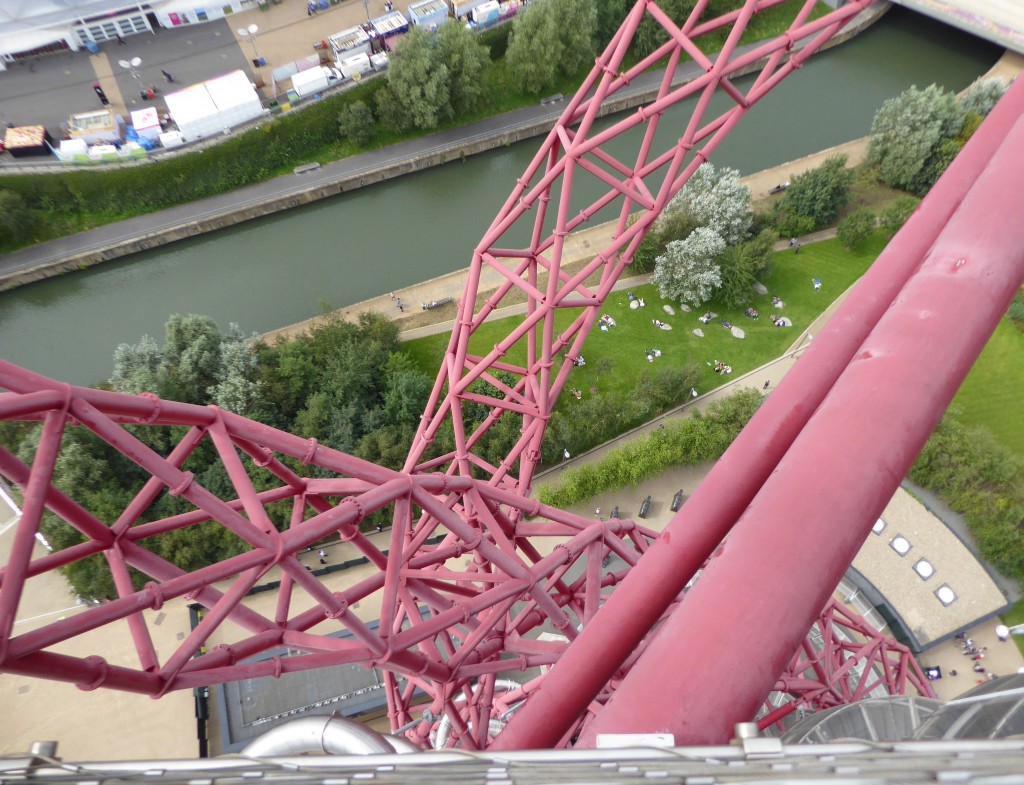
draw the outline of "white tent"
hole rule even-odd
[[[235,71],[223,76],[165,95],[165,102],[168,110],[186,142],[213,135],[265,114],[260,99],[249,79],[242,71]]]
[[[185,140],[192,141],[220,132],[224,127],[219,120],[219,112],[204,83],[199,83],[178,91],[165,95],[165,103],[170,114]]]
[[[259,96],[246,74],[239,70],[208,81],[205,84],[219,112],[223,129],[233,127],[264,115],[264,110]]]

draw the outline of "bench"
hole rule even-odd
[[[293,169],[293,173],[297,175],[320,168],[320,163],[316,162],[310,163],[298,166]]]
[[[642,518],[646,518],[650,508],[652,500],[652,498],[649,494],[644,500],[641,505],[638,515],[638,517]]]
[[[680,509],[683,504],[685,497],[684,491],[680,488],[675,494],[670,508],[672,512],[676,512]]]

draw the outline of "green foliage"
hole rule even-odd
[[[883,210],[880,216],[880,226],[889,237],[894,236],[908,219],[920,202],[918,198],[911,196],[904,196],[899,198],[889,206]]]
[[[1006,575],[1018,581],[1024,579],[1024,486],[1021,482],[1023,466],[1019,458],[998,443],[987,429],[967,427],[958,422],[955,410],[945,416],[921,452],[910,473],[911,480],[940,494],[950,507],[963,515],[978,545],[982,557]]]
[[[669,216],[683,212],[694,226],[703,226],[712,229],[730,246],[746,238],[752,220],[750,189],[741,184],[738,170],[727,168],[716,169],[713,164],[706,162],[699,167],[665,209]]]
[[[492,61],[496,61],[504,58],[507,50],[509,38],[512,28],[510,24],[503,24],[492,27],[478,34],[481,45],[489,51],[489,56]]]
[[[488,100],[485,73],[490,61],[487,49],[476,35],[460,23],[445,23],[438,29],[435,43],[437,56],[447,67],[449,79],[448,88],[453,112],[455,116],[475,113],[481,109]]]
[[[721,273],[717,260],[727,248],[724,241],[714,230],[704,227],[698,227],[684,240],[673,241],[667,244],[665,254],[658,257],[653,279],[662,298],[684,302],[698,306],[709,300],[714,292],[721,284]]]
[[[32,228],[32,217],[22,197],[17,193],[7,190],[0,190],[0,237],[5,238],[4,245],[14,244],[28,237]]]
[[[922,170],[922,177],[928,188],[935,183],[952,161],[959,154],[962,144],[958,138],[948,138],[942,140],[936,145]]]
[[[596,0],[597,19],[596,24],[596,40],[599,47],[603,49],[607,45],[626,17],[632,3],[627,0]]]
[[[826,225],[835,218],[839,210],[848,202],[855,174],[845,167],[848,159],[844,153],[827,157],[821,165],[793,177],[791,183],[784,196],[783,203],[794,214],[811,218],[816,229]],[[792,232],[794,236],[801,233]]]
[[[778,238],[777,232],[772,229],[765,229],[754,240],[727,247],[718,261],[721,273],[721,285],[714,298],[731,308],[738,308],[745,305],[752,298],[754,284],[768,270],[773,258],[773,247]]]
[[[757,391],[746,389],[712,404],[705,415],[697,411],[684,418],[669,420],[664,429],[611,450],[597,462],[572,468],[564,472],[557,484],[538,486],[537,494],[542,503],[564,508],[577,504],[597,494],[631,485],[635,487],[639,482],[672,466],[683,464],[691,465],[719,458],[760,405],[761,397]]]
[[[966,112],[952,93],[933,84],[922,90],[913,86],[896,97],[885,101],[873,120],[867,155],[867,163],[878,170],[879,180],[891,186],[922,196],[933,184],[945,155],[936,153],[940,143],[956,136],[963,129]]]
[[[1015,295],[1013,300],[1010,305],[1007,312],[1008,317],[1019,325],[1024,327],[1024,295],[1019,290]]]
[[[837,228],[837,236],[847,249],[856,249],[862,247],[874,230],[877,222],[874,212],[869,208],[862,208],[852,212],[842,219]]]
[[[680,210],[672,212],[663,213],[655,223],[660,244],[663,249],[669,242],[686,239],[699,225],[689,211]]]
[[[651,227],[633,254],[632,269],[635,275],[649,272],[654,269],[657,257],[664,251],[659,238],[659,234]],[[638,218],[635,216],[630,219],[628,226],[632,226]]]
[[[442,57],[434,35],[419,27],[410,30],[395,48],[390,58],[387,76],[389,90],[398,104],[409,116],[414,126],[423,129],[433,129],[441,122],[454,116],[450,85],[450,72]]]
[[[779,209],[776,214],[776,224],[783,236],[794,237],[800,237],[813,232],[816,228],[816,223],[814,219],[809,216],[797,214],[784,209]]]
[[[354,146],[363,147],[369,142],[373,135],[374,125],[373,111],[362,101],[355,101],[344,109],[338,115],[339,131],[342,137],[347,138]]]
[[[553,86],[560,77],[574,75],[594,59],[596,48],[598,14],[594,0],[560,0],[555,3],[532,3],[514,19],[506,57],[507,66],[517,82],[527,93],[536,94]]]
[[[958,99],[961,108],[968,114],[974,114],[984,117],[992,110],[1008,89],[1007,85],[1000,77],[979,77],[968,87]]]

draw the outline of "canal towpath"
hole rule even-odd
[[[270,214],[546,133],[564,109],[564,102],[546,100],[518,110],[323,165],[294,174],[286,175],[225,193],[32,246],[0,256],[0,291],[82,268]],[[602,114],[634,108],[648,101],[660,87],[662,74],[657,71],[643,74],[605,103]],[[889,3],[877,3],[864,10],[844,31],[822,48],[833,46],[857,35],[880,18],[889,9]],[[703,72],[692,63],[678,68],[673,85],[681,85]],[[283,25],[281,29],[294,36],[294,25]]]

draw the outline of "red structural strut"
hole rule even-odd
[[[566,653],[561,666],[546,678],[543,688],[515,717],[495,744],[499,748],[526,748],[552,745],[583,710],[712,553],[756,495],[882,315],[889,308],[964,197],[967,190],[989,164],[993,149],[1002,141],[1021,115],[1018,107],[1008,102],[995,108],[936,185],[925,202],[890,243],[772,395],[766,399],[760,409],[651,548],[643,562],[643,569],[631,574],[603,606],[601,616],[581,633],[579,644]]]
[[[686,598],[622,684],[602,714],[585,731],[579,743],[592,744],[600,733],[623,729],[671,731],[682,744],[719,742],[731,733],[732,725],[756,710],[823,603],[852,560],[1024,280],[1024,222],[1008,219],[1003,207],[1012,203],[1024,177],[1024,84],[1014,86],[1001,107],[1018,118],[1000,145],[989,149],[989,161],[975,181],[956,179],[964,197],[927,252],[918,256],[918,266],[860,348],[711,560]],[[787,381],[774,394],[793,401],[802,393]],[[778,576],[800,576],[800,592]],[[679,658],[679,647],[688,641],[701,641]],[[758,650],[758,667],[750,667],[749,652]],[[666,669],[663,664],[674,655],[675,667]],[[713,682],[706,677],[715,671],[723,676]],[[659,699],[668,692],[677,700]]]
[[[690,738],[725,739],[732,721],[753,719],[764,701],[763,726],[798,708],[819,709],[879,691],[929,690],[910,654],[828,599],[878,504],[941,410],[941,403],[989,324],[974,326],[924,400],[906,383],[917,363],[895,359],[927,345],[936,311],[922,315],[921,297],[943,306],[949,292],[930,284],[917,293],[915,267],[930,253],[955,247],[945,233],[987,207],[963,200],[975,178],[984,193],[998,194],[1006,183],[986,170],[999,139],[1015,131],[1020,99],[998,106],[919,211],[662,536],[631,521],[593,521],[529,499],[547,421],[605,299],[662,209],[750,108],[871,1],[858,0],[813,21],[814,0],[804,2],[786,34],[748,48],[738,44],[751,18],[782,0],[746,0],[739,10],[714,18],[701,0],[686,20],[671,20],[655,2],[639,1],[600,57],[474,252],[453,335],[404,470],[392,471],[224,411],[65,385],[0,360],[0,418],[40,421],[39,447],[27,464],[0,446],[0,473],[19,486],[24,508],[0,582],[0,671],[149,694],[345,663],[362,663],[383,672],[391,723],[422,746],[517,747],[591,743],[599,732],[659,728]],[[69,427],[85,427],[140,469],[146,478],[114,521],[104,519],[51,483]],[[102,554],[118,594],[109,601],[15,634],[18,609],[35,576]],[[872,411],[857,395],[874,389],[892,417],[919,404],[927,414],[894,438],[863,446],[856,467],[836,462],[837,476],[810,490],[770,474],[799,477],[827,445],[858,427],[852,414]],[[189,572],[157,555],[161,535],[215,523],[240,545],[233,558]],[[298,555],[327,536],[341,538],[366,560],[366,567],[343,589],[306,571]],[[150,636],[151,611],[184,597],[206,608],[196,628],[172,652],[157,651]],[[66,640],[116,624],[134,643],[134,661],[70,656],[55,650]],[[595,131],[601,108],[655,64],[665,67],[654,102]],[[562,268],[565,244],[606,207],[616,222],[612,240],[575,273]],[[486,348],[473,338],[477,329],[510,295],[526,296],[526,315],[505,338]],[[233,492],[216,496],[183,467],[200,447],[219,456]],[[81,543],[38,557],[32,544],[47,511],[79,532]],[[488,428],[513,417],[521,438],[496,466],[477,455]],[[624,67],[630,43],[645,17],[666,30],[666,43],[633,67]],[[819,524],[836,499],[835,484],[870,484],[867,496],[847,492],[840,504],[841,532]],[[428,460],[426,449],[449,417],[456,437],[452,453]],[[624,162],[611,153],[608,142],[629,131],[642,133],[635,159]],[[686,128],[670,128],[663,111],[692,96],[697,103]],[[186,513],[154,520],[152,506],[166,492],[187,501]],[[393,524],[386,538],[361,531],[368,513],[385,509]],[[600,196],[582,208],[572,198],[583,177],[599,182]],[[1003,269],[989,306],[970,311],[990,315],[1003,300],[1014,273]],[[727,27],[727,41],[718,55],[702,51],[700,36]],[[168,430],[169,452],[159,455],[140,434],[147,428]],[[985,260],[968,254],[956,280],[976,282]],[[487,406],[491,415],[475,430],[462,415],[465,404]],[[290,504],[288,528],[277,531],[266,506]],[[486,270],[502,282],[475,313]],[[249,591],[276,581],[273,604],[255,602]],[[725,112],[711,115],[711,98],[719,90],[729,99]],[[525,247],[508,240],[519,223],[530,228]],[[743,91],[731,79],[752,70],[757,74]],[[1005,247],[988,237],[977,248],[989,254]],[[707,570],[686,594],[683,589],[710,556]],[[813,543],[809,570],[798,533]],[[379,621],[355,611],[379,603]],[[893,303],[908,295],[909,310],[900,318]],[[746,630],[714,628],[718,617]],[[762,562],[755,571],[747,563],[759,548]],[[653,704],[685,707],[650,713]],[[132,570],[148,581],[136,590]],[[666,643],[700,639],[698,647]]]

